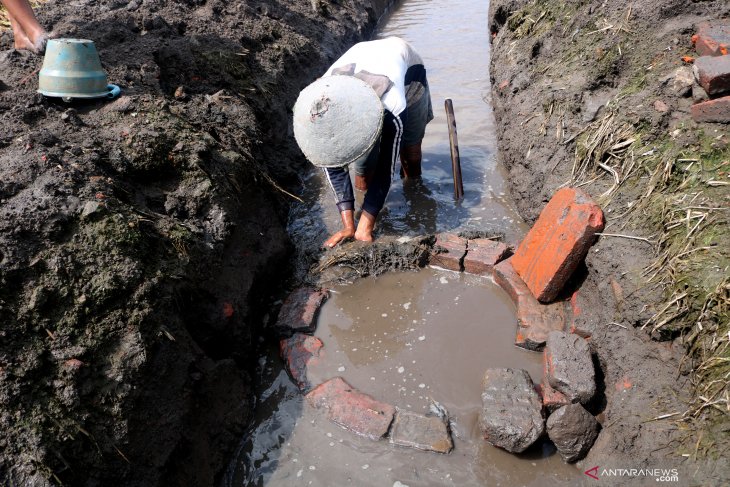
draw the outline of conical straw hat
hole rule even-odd
[[[367,156],[379,138],[383,119],[383,105],[376,93],[369,85],[360,79],[349,76],[338,75],[321,78],[306,87],[300,94],[294,107],[293,122],[294,135],[299,146],[304,154],[311,163],[319,167],[340,167],[354,162]]]

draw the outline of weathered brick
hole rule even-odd
[[[397,410],[390,434],[390,442],[397,445],[441,453],[449,453],[453,448],[453,443],[447,425],[443,419],[436,416],[426,416],[411,411]]]
[[[494,276],[496,283],[505,290],[512,299],[517,309],[516,313],[518,324],[515,342],[517,346],[531,350],[540,350],[544,347],[548,332],[555,330],[563,330],[565,326],[565,306],[563,302],[559,302],[548,304],[542,304],[536,300],[524,282],[511,265],[511,258],[501,262],[494,267]]]
[[[518,274],[512,264],[512,257],[497,264],[494,268],[494,278],[496,283],[504,290],[505,290],[512,300],[516,307],[519,305],[519,299],[526,295],[532,297],[532,294],[526,284]]]
[[[307,376],[307,368],[310,364],[314,364],[320,358],[323,346],[322,341],[316,337],[299,333],[295,333],[292,337],[280,340],[280,353],[282,358],[286,363],[289,374],[300,390],[305,391],[311,389],[311,384]]]
[[[329,420],[357,434],[373,440],[378,440],[386,435],[393,420],[395,408],[391,405],[380,402],[352,387],[340,377],[336,377],[321,384],[308,393],[306,397],[309,404],[318,409],[324,409]]]
[[[564,394],[551,387],[546,378],[544,378],[541,384],[537,385],[536,389],[542,401],[543,406],[549,413],[561,407],[571,403]]]
[[[695,104],[691,106],[691,112],[693,120],[699,123],[703,122],[726,123],[730,123],[730,96],[726,96],[721,98],[710,100]]]
[[[560,454],[566,462],[574,462],[583,458],[591,448],[598,434],[599,425],[595,418],[579,404],[571,404],[558,409],[549,416],[547,422],[547,429],[548,435]]]
[[[323,289],[301,288],[292,292],[286,299],[283,304],[279,313],[275,329],[280,335],[289,336],[294,332],[313,333],[316,328],[316,316],[319,309],[328,296],[328,291]]]
[[[548,334],[546,346],[544,350],[544,358],[545,376],[549,385],[565,395],[570,402],[588,403],[593,397],[595,393],[595,373],[589,345],[583,338],[576,335],[558,331],[554,331]]]
[[[710,97],[730,91],[730,56],[702,56],[695,60],[693,68],[696,77],[699,83],[704,89]]]
[[[695,42],[695,49],[700,56],[719,56],[729,54],[730,46],[730,22],[727,20],[715,20],[713,21],[703,22],[698,25],[698,33],[692,38]]]
[[[561,331],[565,329],[565,303],[561,301],[548,304],[544,304],[540,303],[531,296],[524,296],[520,299],[517,310],[518,331],[517,329],[515,344],[520,347],[530,350],[537,351],[542,350],[545,345],[548,334],[552,331]]]
[[[457,271],[463,271],[463,260],[466,253],[467,245],[467,240],[455,234],[447,233],[436,234],[436,240],[434,248],[429,260],[429,264],[435,266],[446,269]]]
[[[494,445],[511,452],[518,453],[523,451],[533,444],[544,432],[544,420],[542,414],[542,404],[529,375],[524,369],[492,368],[486,371],[483,381],[482,401],[483,405],[479,417],[479,426],[486,440]]]
[[[575,188],[563,188],[557,192],[543,210],[535,224],[521,243],[511,260],[514,268],[523,279],[534,296],[541,302],[549,302],[555,299],[580,262],[584,259],[590,247],[595,240],[595,234],[604,228],[604,219],[602,210],[582,190]]]
[[[508,255],[509,249],[506,245],[500,242],[488,239],[481,238],[469,240],[467,246],[467,252],[464,258],[464,270],[469,273],[479,275],[492,275],[494,266]]]
[[[601,291],[592,281],[587,279],[581,286],[581,288],[573,293],[570,300],[570,310],[567,330],[584,338],[590,338],[600,324],[611,320],[610,318],[611,300],[607,300],[606,295],[611,292],[609,290]]]

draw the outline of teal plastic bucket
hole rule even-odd
[[[38,92],[46,96],[55,97],[60,97],[66,100],[77,98],[99,98],[103,97],[114,98],[119,92],[119,88],[114,85],[107,85],[107,77],[101,65],[98,53],[93,41],[82,39],[53,39],[48,41],[42,69],[39,74],[39,87]]]

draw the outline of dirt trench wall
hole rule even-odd
[[[12,50],[9,32],[0,33],[0,485],[212,485],[251,416],[250,378],[247,373],[263,299],[284,285],[271,278],[287,268],[290,245],[284,229],[287,198],[273,183],[295,192],[305,162],[292,145],[288,113],[299,90],[314,78],[349,45],[368,36],[391,1],[148,1],[72,3],[51,1],[38,10],[42,24],[62,36],[94,39],[111,82],[122,86],[123,96],[112,102],[63,103],[34,94],[41,58]]]
[[[698,458],[696,433],[704,427],[699,420],[677,421],[690,406],[692,389],[691,360],[683,360],[685,349],[679,340],[661,343],[650,340],[648,332],[634,327],[644,325],[664,307],[664,288],[670,280],[647,282],[647,271],[656,262],[656,241],[660,239],[654,208],[649,205],[631,213],[632,205],[646,204],[646,193],[666,191],[666,202],[694,180],[658,185],[656,167],[671,157],[692,157],[723,161],[730,155],[727,126],[694,123],[689,115],[693,97],[673,91],[673,81],[685,55],[694,55],[690,39],[698,22],[729,16],[727,1],[694,2],[666,0],[660,2],[491,0],[490,9],[492,99],[497,125],[500,158],[508,168],[512,195],[523,218],[533,223],[556,189],[565,184],[578,184],[601,204],[608,223],[605,232],[642,238],[602,237],[587,256],[585,270],[577,277],[582,286],[571,302],[581,318],[573,325],[592,335],[591,344],[602,371],[605,402],[600,408],[603,428],[593,449],[582,465],[621,468],[678,467],[682,484],[720,485],[730,475],[726,461],[717,458],[724,449],[719,427],[712,427],[707,451]],[[628,147],[626,155],[594,152],[593,167],[576,177],[574,164],[583,164],[592,142],[601,139],[616,152]],[[702,201],[723,203],[723,193],[703,183],[699,189]],[[613,176],[598,163],[617,171],[625,181],[615,189]],[[700,274],[708,281],[715,271],[707,265]],[[720,243],[708,234],[705,245],[715,248]],[[641,486],[641,479],[615,480]],[[669,420],[653,419],[669,413]],[[695,282],[686,280],[687,291]],[[715,235],[728,228],[718,226]]]

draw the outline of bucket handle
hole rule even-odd
[[[110,92],[106,95],[108,99],[112,99],[116,98],[121,92],[121,90],[119,86],[113,84],[109,84],[108,83],[107,88]]]

